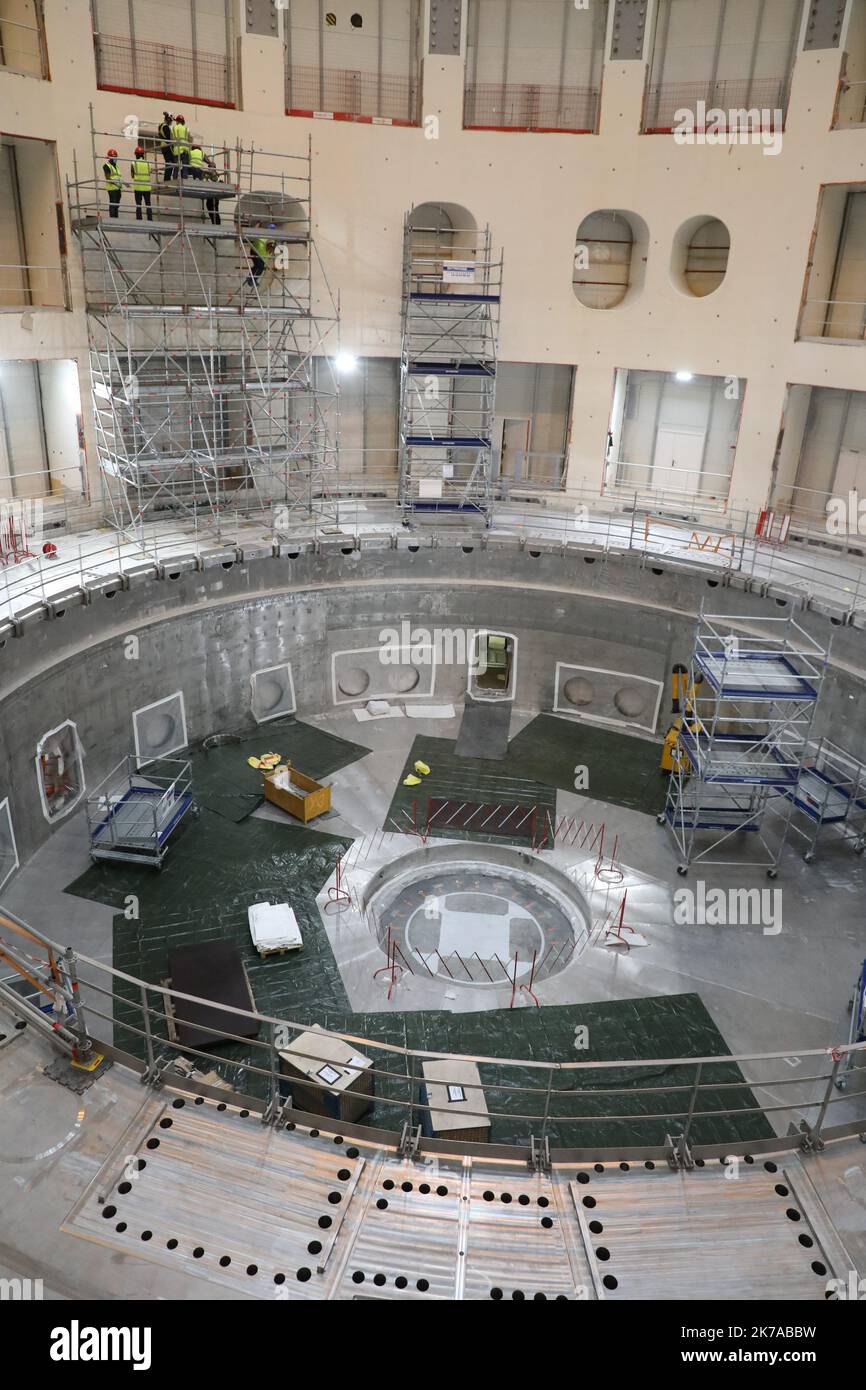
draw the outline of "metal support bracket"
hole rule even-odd
[[[666,1156],[670,1168],[675,1171],[690,1171],[694,1169],[695,1162],[690,1149],[684,1135],[672,1136],[668,1134],[665,1139]]]
[[[534,1173],[545,1174],[550,1173],[552,1168],[549,1144],[549,1140],[546,1136],[540,1139],[533,1135],[530,1138],[530,1150],[529,1167]]]
[[[403,1125],[398,1146],[398,1152],[401,1158],[413,1161],[417,1159],[420,1153],[422,1133],[420,1124],[412,1128],[407,1122]]]

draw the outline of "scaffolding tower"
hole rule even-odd
[[[141,126],[132,136],[94,130],[91,118],[93,172],[81,178],[77,165],[68,187],[72,224],[81,246],[99,463],[110,520],[125,534],[158,517],[190,517],[220,533],[223,517],[258,513],[279,531],[297,520],[334,511],[338,476],[338,393],[327,339],[337,336],[338,311],[323,274],[325,313],[316,312],[312,284],[315,249],[311,233],[311,154],[272,154],[252,147],[200,145],[209,163],[202,175],[162,162],[158,132]],[[130,164],[135,144],[143,146],[151,168],[151,209],[134,206]],[[124,183],[120,204],[112,217],[102,166],[107,148],[128,149],[117,161]]]
[[[689,671],[688,695],[675,749],[665,809],[658,819],[670,827],[682,857],[677,871],[683,876],[692,863],[765,867],[770,878],[776,878],[794,807],[793,796],[801,780],[829,654],[792,617],[760,620],[707,614],[700,612]],[[740,835],[751,835],[752,857],[729,858]],[[768,840],[767,829],[772,822],[775,833]]]
[[[489,524],[493,490],[492,441],[503,261],[501,252],[494,259],[489,226],[481,230],[455,227],[448,217],[430,216],[430,204],[407,215],[404,226],[399,471],[399,501],[406,521],[423,512],[475,514]]]

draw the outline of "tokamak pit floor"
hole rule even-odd
[[[804,864],[797,842],[786,851],[778,880],[770,885],[763,869],[693,869],[685,880],[675,874],[679,856],[669,832],[655,821],[664,799],[665,779],[656,770],[660,745],[573,721],[513,711],[508,758],[495,764],[453,756],[462,710],[453,719],[357,721],[350,710],[287,725],[267,725],[232,757],[273,749],[331,784],[333,811],[305,828],[267,804],[254,809],[254,782],[239,789],[251,804],[227,810],[219,795],[229,782],[216,759],[199,765],[203,810],[171,851],[161,874],[119,865],[91,866],[83,813],[76,813],[8,884],[2,899],[18,915],[89,956],[155,982],[165,977],[168,947],[230,934],[244,947],[254,997],[261,1011],[428,1048],[512,1056],[566,1056],[577,1022],[595,1027],[599,1059],[784,1051],[785,1062],[750,1064],[746,1071],[761,1104],[803,1105],[816,1097],[813,1082],[775,1089],[760,1082],[789,1071],[791,1083],[822,1069],[797,1055],[797,1049],[827,1048],[848,1038],[848,1002],[866,945],[862,914],[865,862],[828,833],[812,866]],[[541,1009],[502,1010],[502,995],[444,989],[435,1009],[413,997],[413,979],[400,983],[389,1003],[383,976],[374,1007],[360,1014],[348,1004],[355,985],[373,991],[370,940],[337,966],[314,902],[348,843],[385,826],[419,794],[489,801],[494,774],[516,802],[550,805],[557,815],[605,824],[605,845],[618,841],[617,859],[636,889],[625,921],[641,930],[649,944],[626,954],[590,945],[573,968],[540,980],[536,989]],[[673,921],[674,890],[696,886],[699,877],[710,887],[778,890],[782,930],[767,935],[760,926],[681,926]],[[276,897],[275,885],[294,903],[306,944],[300,955],[260,962],[248,946],[247,903]],[[866,1071],[852,1074],[847,1092],[831,1108],[831,1122],[842,1122],[861,1110]],[[431,767],[430,778],[411,795],[400,785],[406,770],[420,753]],[[594,798],[568,790],[576,763],[587,763]],[[141,917],[132,923],[119,910],[130,891],[141,897]],[[801,1118],[797,1108],[769,1119],[782,1135]],[[124,1043],[121,1010],[114,1041]]]

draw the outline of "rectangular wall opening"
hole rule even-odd
[[[0,0],[0,68],[44,79],[49,76],[45,39],[43,13],[41,0]]]
[[[286,113],[292,115],[326,114],[335,118],[390,124],[414,125],[420,123],[420,44],[421,0],[354,0],[351,6],[335,7],[326,14],[321,0],[293,0],[285,14]]]
[[[608,7],[607,0],[598,0],[580,9],[572,0],[469,0],[464,109],[464,127],[468,129],[594,133],[598,128],[600,87]]]
[[[795,384],[788,387],[781,438],[774,465],[773,507],[788,514],[799,526],[823,532],[827,530],[828,504],[834,497],[848,503],[851,492],[866,500],[866,392]]]
[[[820,199],[810,261],[805,300],[800,316],[799,337],[803,339],[822,339],[845,343],[862,343],[866,337],[866,184],[841,184],[824,187]]]
[[[619,369],[616,374],[605,476],[605,492],[625,491],[660,502],[695,499],[705,504],[720,505],[728,499],[745,384],[740,379],[698,375]]]
[[[0,503],[16,499],[62,499],[69,502],[79,501],[86,496],[86,456],[77,364],[71,359],[38,361],[0,360]],[[0,537],[0,558],[4,541]]]
[[[757,112],[761,117],[754,129],[776,128],[775,111],[784,120],[803,11],[803,0],[700,0],[658,0],[646,95],[643,130],[647,133],[670,133],[684,109],[693,114],[697,129],[702,126],[698,104],[726,113]]]
[[[30,308],[68,308],[65,220],[60,194],[55,145],[51,142],[3,134],[0,138],[0,309],[21,311]]]
[[[233,0],[91,0],[98,88],[106,90],[232,108],[236,102],[233,14]]]

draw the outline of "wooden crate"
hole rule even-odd
[[[293,767],[289,764],[289,780],[296,791],[275,786],[272,773],[264,773],[264,795],[266,800],[299,819],[305,824],[314,817],[325,813],[331,809],[331,787],[323,786]]]

